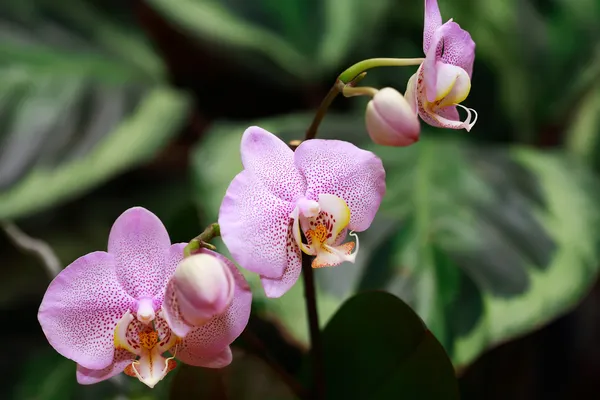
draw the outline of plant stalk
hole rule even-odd
[[[424,60],[424,58],[410,58],[406,59],[398,58],[372,58],[370,59],[363,60],[353,65],[340,74],[338,78],[343,84],[347,84],[353,81],[361,74],[370,69],[378,67],[395,66],[416,66],[421,64]]]
[[[326,390],[323,357],[323,352],[316,298],[316,291],[314,277],[314,273],[312,267],[312,257],[302,253],[302,273],[304,284],[305,301],[308,320],[311,346],[310,351],[313,379],[312,395],[311,398],[317,400],[325,400]]]
[[[310,125],[305,134],[304,140],[309,140],[315,138],[317,134],[318,128],[326,114],[331,104],[338,94],[342,91],[344,84],[338,80],[337,80],[331,88],[325,97],[322,101]]]
[[[220,236],[220,227],[218,223],[212,223],[199,235],[193,239],[188,243],[184,249],[184,257],[188,257],[195,251],[201,248],[207,248],[214,251],[216,247],[208,242],[214,238]]]

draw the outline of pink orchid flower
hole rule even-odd
[[[175,357],[186,364],[214,368],[220,368],[230,363],[232,356],[229,346],[245,327],[250,313],[251,295],[248,285],[233,263],[222,256],[206,249],[200,252],[217,258],[228,268],[234,277],[235,287],[231,303],[223,313],[194,328],[184,337],[177,336],[166,321],[163,301],[167,285],[182,259],[185,243],[171,244],[168,233],[159,219],[145,208],[135,207],[124,212],[114,223],[109,236],[107,252],[97,251],[78,258],[61,272],[50,284],[41,303],[38,318],[49,343],[62,355],[77,363],[77,379],[80,384],[93,384],[123,372],[137,378],[151,388],[176,366]],[[169,310],[172,315],[178,315],[178,310]],[[168,352],[172,355],[167,358],[163,355]]]
[[[292,287],[301,273],[301,251],[314,257],[313,268],[338,265],[345,261],[354,262],[358,249],[358,242],[345,242],[348,230],[363,231],[369,227],[378,209],[385,190],[385,174],[380,158],[347,142],[335,140],[308,140],[299,145],[295,152],[276,136],[258,127],[250,127],[244,133],[241,143],[241,154],[244,170],[236,176],[229,186],[219,212],[219,223],[223,240],[237,263],[242,267],[259,274],[267,297],[279,297]]]
[[[405,97],[415,112],[427,123],[433,126],[454,129],[465,129],[469,132],[477,120],[477,114],[475,110],[465,107],[460,104],[469,95],[475,54],[475,44],[470,35],[451,19],[443,24],[437,0],[425,0],[425,16],[423,46],[426,57],[423,63],[408,82]],[[457,105],[467,111],[467,117],[465,121],[460,121]],[[474,120],[470,120],[474,112]]]

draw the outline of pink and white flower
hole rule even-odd
[[[465,129],[469,131],[474,125],[477,119],[477,114],[475,110],[464,107],[460,103],[465,100],[470,91],[475,53],[475,44],[470,35],[451,19],[443,24],[437,0],[425,0],[425,7],[423,48],[426,58],[417,71],[408,81],[405,97],[414,111],[427,123],[433,126],[454,129]],[[463,108],[468,113],[465,122],[461,120],[456,106]]]
[[[77,381],[82,384],[93,384],[123,372],[136,378],[152,388],[176,365],[175,358],[189,365],[219,368],[231,363],[230,345],[246,326],[250,314],[251,295],[248,285],[233,263],[217,253],[206,250],[200,251],[217,259],[229,270],[234,279],[234,293],[229,304],[224,311],[190,330],[185,337],[176,336],[165,318],[165,311],[175,314],[177,310],[165,309],[165,292],[177,266],[182,260],[185,243],[171,244],[168,233],[159,219],[145,208],[135,207],[126,211],[115,221],[109,236],[107,252],[95,251],[79,258],[62,271],[50,284],[40,306],[38,318],[49,343],[62,355],[77,363]]]
[[[358,242],[345,242],[348,231],[364,231],[370,226],[385,192],[385,174],[380,158],[345,141],[315,139],[306,141],[299,145],[295,152],[276,136],[258,127],[250,127],[244,133],[241,144],[241,154],[244,170],[236,176],[229,186],[219,212],[219,223],[222,237],[234,259],[240,266],[260,275],[267,297],[280,297],[297,282],[301,269],[301,251],[314,257],[313,268],[338,265],[345,261],[354,262],[358,249]]]

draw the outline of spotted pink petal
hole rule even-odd
[[[184,256],[183,250],[187,244],[185,243],[172,244],[168,251],[165,259],[164,268],[163,282],[161,285],[161,289],[158,294],[154,298],[155,308],[160,308],[163,304],[167,283],[173,275],[178,264],[180,263]]]
[[[460,116],[458,110],[456,106],[450,106],[439,109],[436,113],[443,118],[454,121],[460,121]]]
[[[105,252],[93,252],[77,259],[62,271],[51,283],[43,298],[38,315],[39,322],[49,342],[61,355],[73,360],[84,367],[92,369],[103,369],[112,363],[114,354],[113,335],[117,323],[134,302],[121,285],[117,277],[114,256]]]
[[[174,282],[172,279],[167,285],[165,297],[163,303],[163,316],[173,333],[180,337],[186,336],[194,327],[189,324],[183,317],[177,296]]]
[[[442,25],[442,19],[437,0],[425,0],[424,27],[423,47],[424,53],[428,52],[433,35],[436,29]]]
[[[438,109],[435,114],[432,115],[425,110],[421,102],[419,102],[419,116],[428,124],[435,127],[446,128],[452,128],[435,118],[438,116],[450,121],[456,121],[456,126],[460,125],[459,129],[463,128],[460,118],[459,113],[456,106],[450,106]]]
[[[302,269],[301,266],[301,261],[300,259],[296,262],[290,263],[280,278],[269,278],[262,276],[260,277],[266,296],[270,298],[279,298],[289,290],[297,281],[300,275]]]
[[[135,356],[127,350],[121,349],[116,350],[113,362],[106,368],[96,370],[86,368],[78,364],[77,366],[76,373],[77,382],[83,385],[87,385],[94,384],[112,377],[122,372],[130,364],[134,361]]]
[[[294,203],[288,202],[279,198],[258,180],[251,172],[244,170],[234,178],[227,191],[220,208],[218,221],[222,237],[234,260],[244,268],[268,277],[276,278],[281,276],[288,264],[288,227],[291,213],[295,207]]]
[[[216,256],[229,267],[234,276],[236,286],[232,303],[224,314],[216,317],[204,325],[191,331],[177,347],[176,358],[187,364],[194,365],[204,365],[207,359],[215,358],[240,335],[248,323],[252,299],[251,291],[245,279],[232,262],[222,255],[206,250],[201,251]]]
[[[336,195],[346,201],[351,212],[349,228],[356,231],[364,231],[369,227],[378,209],[385,191],[385,173],[381,160],[371,152],[360,149],[352,144],[345,141],[312,139],[304,142],[295,150],[295,162],[297,167],[306,178],[307,188],[306,197],[311,200],[318,200],[318,195],[323,193]]]
[[[454,22],[450,21],[445,24],[445,28],[443,34],[444,49],[440,60],[444,63],[460,67],[466,71],[470,79],[472,76],[473,67],[475,56],[475,43],[468,32],[460,27],[460,25]]]
[[[169,236],[164,226],[158,217],[146,209],[139,207],[129,209],[119,216],[113,225],[109,237],[108,252],[115,257],[117,277],[129,295],[137,299],[144,297],[152,297],[160,292],[164,285],[164,279],[167,254],[171,245]]]
[[[287,144],[271,133],[259,127],[251,126],[244,132],[241,143],[241,155],[244,169],[252,174],[270,191],[281,199],[292,202],[304,194],[306,186],[304,179],[294,165],[294,154]]]
[[[431,45],[426,53],[426,57],[423,66],[423,73],[427,99],[431,102],[435,101],[437,90],[437,86],[438,72],[436,67],[440,60],[444,63],[460,67],[465,70],[470,77],[472,76],[473,66],[475,55],[475,44],[468,32],[464,30],[455,22],[449,21],[441,26],[435,31],[431,41]]]

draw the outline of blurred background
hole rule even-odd
[[[44,249],[43,241],[58,255],[57,269],[90,251],[105,249],[110,225],[123,210],[140,204],[157,214],[165,223],[174,242],[190,240],[215,218],[228,181],[240,170],[239,141],[244,128],[257,124],[287,139],[301,139],[316,108],[340,72],[365,57],[422,57],[423,1],[419,0],[145,0],[4,0],[0,5],[0,255],[0,320],[3,349],[0,396],[12,399],[148,399],[191,398],[201,378],[185,367],[152,390],[126,376],[89,387],[76,385],[74,363],[59,356],[48,344],[35,318],[42,296],[55,271],[31,247]],[[375,152],[383,159],[388,175],[388,191],[377,220],[361,237],[361,254],[356,264],[317,272],[319,306],[323,325],[346,298],[363,289],[385,289],[401,297],[413,307],[443,345],[458,371],[463,399],[575,399],[600,393],[600,291],[597,278],[600,261],[600,0],[439,0],[443,20],[453,19],[470,32],[477,45],[471,94],[464,104],[477,110],[480,118],[471,133],[430,129],[424,125],[420,142],[408,148],[384,148],[371,144],[364,126],[365,99],[337,98],[318,136],[344,139]],[[292,374],[298,372],[307,339],[301,283],[281,299],[266,301],[254,277],[248,276],[254,288],[255,301],[250,328],[269,338],[267,352]],[[202,372],[224,384],[230,399],[294,398],[263,361],[241,340],[232,366],[221,372]],[[392,86],[403,92],[415,67],[372,69],[363,84],[377,87]]]

